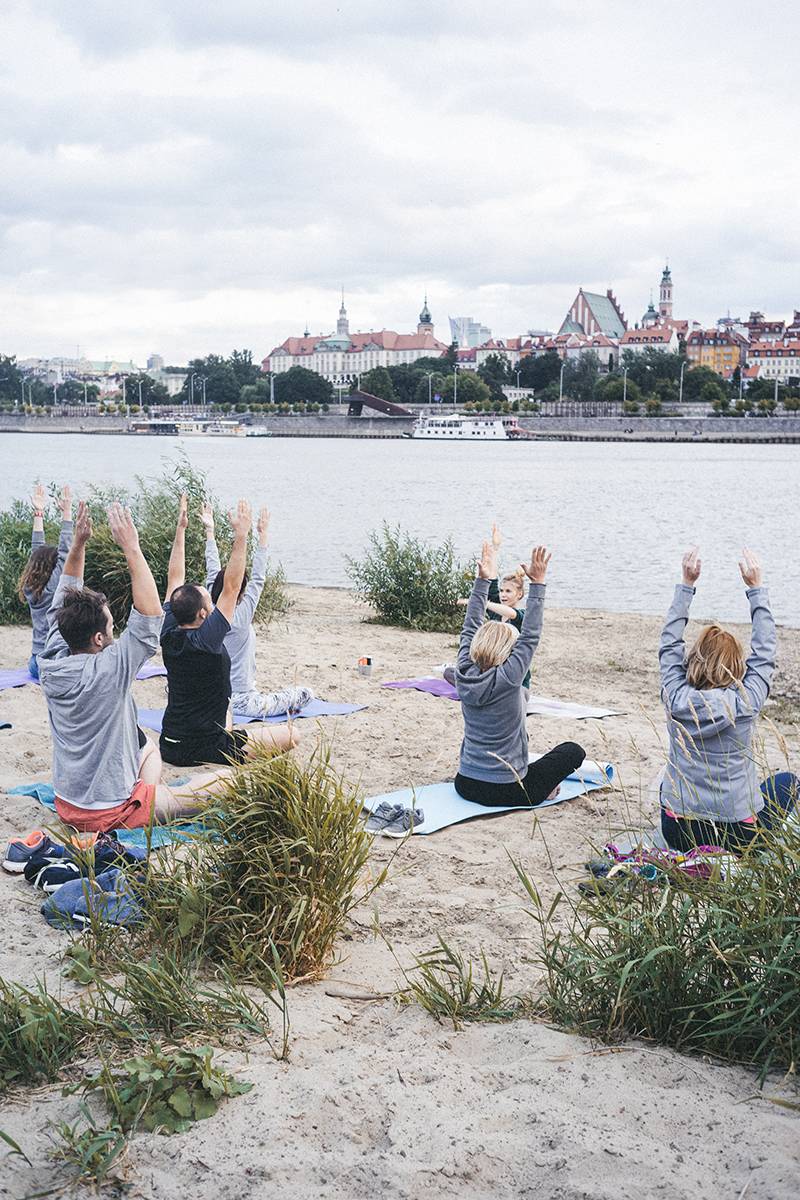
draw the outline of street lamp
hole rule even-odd
[[[521,373],[518,369],[515,373],[516,374],[517,386],[517,390],[521,389],[520,388],[520,377]]]
[[[563,378],[566,365],[567,365],[565,360],[562,364],[560,371],[559,390],[559,405],[561,405],[563,396]]]
[[[205,408],[206,402],[206,385],[208,377],[200,376],[200,382],[202,386],[202,403]]]
[[[626,366],[623,370],[623,411],[627,400],[627,377],[629,368]]]
[[[459,365],[457,362],[454,366],[454,391],[453,406],[454,410],[457,409],[457,399],[458,375]]]
[[[425,372],[428,382],[428,386],[429,406],[432,406],[432,378],[433,372]]]
[[[684,360],[681,366],[679,386],[679,404],[682,403],[683,389],[684,376],[684,372],[686,367],[686,360]]]

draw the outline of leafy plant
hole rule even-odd
[[[677,868],[667,871],[663,887],[635,881],[628,887],[597,892],[575,906],[561,893],[546,907],[533,883],[519,865],[515,868],[531,902],[540,940],[538,956],[545,977],[542,1007],[551,1019],[580,1033],[612,1040],[625,1036],[642,1036],[671,1045],[761,1067],[762,1075],[771,1069],[792,1069],[800,1037],[800,827],[793,819],[772,836],[759,838],[726,876],[717,871],[709,880],[692,880]]]
[[[74,1182],[100,1184],[106,1180],[112,1167],[116,1164],[127,1148],[127,1137],[118,1124],[107,1127],[98,1124],[87,1105],[82,1104],[79,1110],[83,1121],[70,1124],[65,1122],[57,1123],[52,1127],[55,1135],[53,1157],[74,1170]]]
[[[79,1088],[86,1094],[97,1093],[101,1095],[119,1128],[126,1132],[139,1128],[167,1135],[186,1131],[194,1122],[213,1116],[223,1098],[243,1094],[251,1090],[253,1084],[239,1081],[213,1064],[211,1047],[177,1049],[170,1052],[155,1047],[150,1053],[127,1059],[115,1067],[104,1061],[99,1072],[86,1078],[71,1091]]]
[[[416,957],[416,965],[411,972],[405,972],[409,995],[438,1021],[449,1019],[457,1030],[466,1021],[502,1022],[513,1019],[520,1014],[520,998],[503,999],[503,974],[494,975],[483,952],[481,954],[481,971],[479,977],[471,960],[466,960],[439,936],[436,948]]]
[[[382,623],[430,631],[458,631],[463,618],[456,601],[468,592],[471,585],[471,572],[457,560],[451,540],[434,547],[384,522],[380,531],[373,531],[369,538],[370,547],[361,560],[347,558],[347,571],[354,584],[358,597],[373,607]]]
[[[56,1078],[62,1066],[78,1054],[94,1030],[89,1018],[66,1007],[47,993],[41,982],[33,990],[0,979],[0,1092],[9,1086],[21,1082],[28,1084],[42,1079],[50,1081]]]
[[[209,491],[205,474],[193,467],[184,455],[167,467],[159,478],[148,480],[137,477],[135,490],[93,486],[86,497],[93,517],[94,533],[87,546],[85,584],[106,594],[117,627],[126,624],[132,601],[130,581],[124,556],[114,542],[107,524],[106,508],[113,499],[129,504],[139,532],[141,546],[163,596],[166,587],[169,557],[174,536],[179,497],[184,490],[189,497],[190,519],[186,534],[186,579],[205,582],[205,533],[197,516],[203,499],[209,499],[214,507],[217,540],[223,564],[227,559],[232,543],[226,514]],[[29,620],[28,609],[16,596],[17,581],[29,555],[32,520],[31,503],[18,500],[6,512],[0,513],[0,622],[19,623]],[[285,578],[281,566],[269,567],[255,620],[265,622],[286,609]],[[49,541],[56,542],[59,527],[53,516],[54,509],[46,517],[45,533]]]

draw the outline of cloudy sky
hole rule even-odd
[[[160,352],[171,362],[246,345],[260,358],[291,332],[331,330],[344,284],[352,329],[412,328],[426,289],[439,335],[447,336],[447,314],[476,316],[501,336],[559,324],[576,290],[613,287],[632,323],[641,316],[668,255],[675,280],[676,314],[710,322],[724,312],[787,315],[800,301],[796,79],[800,8],[793,0],[645,3],[634,0],[507,0],[495,5],[464,0],[293,0],[279,4],[256,0],[135,0],[3,0],[0,86],[0,353],[128,357]]]

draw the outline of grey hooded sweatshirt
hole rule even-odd
[[[83,587],[83,579],[62,575],[50,609],[50,629],[44,655],[38,658],[41,687],[46,697],[53,744],[53,787],[60,798],[80,808],[101,809],[112,807],[129,798],[138,777],[139,751],[136,707],[130,689],[138,670],[158,649],[163,615],[147,617],[132,609],[126,629],[118,640],[97,654],[70,654],[54,620],[66,589]]]
[[[44,650],[48,634],[48,615],[52,601],[58,586],[66,559],[71,545],[73,533],[73,521],[62,521],[57,551],[57,560],[49,579],[37,601],[28,588],[24,593],[30,609],[32,624],[32,655],[36,656]],[[43,531],[34,530],[32,534],[31,551],[46,544]]]
[[[464,735],[461,747],[459,772],[467,778],[494,783],[513,783],[526,775],[529,762],[525,699],[522,684],[542,632],[545,584],[531,584],[520,634],[507,660],[499,666],[481,672],[469,655],[472,638],[484,620],[490,580],[476,578],[466,611],[455,674],[456,688],[462,704]]]
[[[663,701],[666,709],[669,740],[668,760],[660,788],[661,804],[679,816],[733,823],[759,813],[764,804],[752,748],[754,724],[768,696],[775,663],[777,639],[766,587],[747,589],[752,621],[751,647],[742,684],[737,687],[698,690],[690,686],[686,678],[684,633],[695,588],[677,584],[661,638],[659,656]]]

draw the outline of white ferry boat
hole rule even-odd
[[[245,436],[245,428],[236,420],[212,420],[200,418],[168,418],[166,419],[139,419],[131,421],[129,427],[130,431],[137,434],[155,434],[184,437],[201,436],[230,436],[241,437]]]
[[[454,414],[428,413],[421,415],[415,423],[412,432],[406,435],[414,439],[443,440],[508,440],[525,434],[519,427],[516,415],[503,415],[496,413]]]

